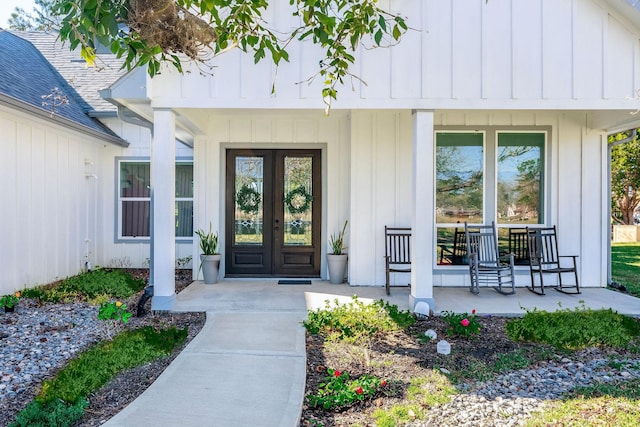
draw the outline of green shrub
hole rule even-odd
[[[50,302],[54,303],[69,302],[80,299],[93,301],[98,304],[102,303],[111,298],[117,298],[124,299],[144,289],[146,283],[140,279],[135,279],[123,270],[113,269],[98,269],[70,277],[54,285],[48,285],[31,288],[26,288],[22,291],[23,297],[36,299],[43,302]]]
[[[308,319],[303,322],[306,329],[310,334],[315,335],[321,334],[329,340],[338,340],[356,343],[368,339],[381,332],[403,329],[413,324],[416,320],[410,312],[398,310],[397,306],[393,306],[381,300],[375,301],[369,305],[359,301],[355,295],[348,304],[339,304],[338,300],[334,300],[334,306],[327,300],[324,308],[308,312]]]
[[[523,318],[509,321],[506,325],[506,333],[513,341],[525,341],[547,343],[558,349],[572,350],[595,346],[626,347],[632,340],[640,335],[640,326],[637,320],[614,312],[610,309],[602,310],[585,309],[584,305],[574,310],[565,309],[553,312],[540,311],[536,309],[528,310]]]
[[[379,388],[387,385],[386,381],[370,375],[364,375],[352,380],[347,372],[341,372],[338,370],[328,369],[328,374],[324,382],[319,385],[317,394],[307,394],[307,399],[311,407],[317,407],[327,410],[334,410],[347,408],[357,402],[362,401],[375,395]]]
[[[60,427],[65,427],[74,425],[84,415],[84,411],[88,404],[87,399],[80,399],[76,404],[68,404],[59,400],[54,401],[43,404],[39,402],[35,401],[30,402],[23,410],[19,412],[15,420],[8,427],[49,427],[53,426]]]
[[[131,331],[126,331],[118,335],[111,341],[104,342],[84,352],[77,358],[73,360],[52,379],[43,381],[42,390],[35,399],[43,404],[59,400],[70,403],[85,397],[105,384],[121,371],[138,366],[160,357],[168,355],[175,347],[183,343],[187,335],[187,329],[179,330],[173,327],[166,330],[157,331],[149,326]]]
[[[475,308],[470,316],[467,312],[458,314],[450,311],[443,311],[442,316],[445,321],[450,324],[447,333],[452,336],[454,335],[466,337],[479,334],[481,329],[481,325],[475,317]]]
[[[94,298],[100,295],[109,295],[114,298],[126,298],[144,289],[145,285],[144,281],[139,279],[135,279],[125,272],[121,270],[97,269],[75,276],[73,276],[61,282],[57,287],[58,291],[64,293],[78,293],[90,298]]]

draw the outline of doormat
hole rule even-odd
[[[312,285],[311,280],[297,279],[290,279],[288,280],[279,280],[278,283],[280,285]]]

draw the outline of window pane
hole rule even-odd
[[[120,162],[120,192],[121,197],[150,197],[150,166],[149,162]]]
[[[176,237],[193,237],[193,201],[176,201]]]
[[[442,265],[468,265],[468,259],[466,255],[466,242],[464,224],[459,225],[461,226],[450,228],[437,227],[437,239],[438,243],[437,250],[437,264]]]
[[[482,223],[483,219],[483,133],[437,133],[436,140],[436,222],[441,223],[453,223],[467,221],[473,223]]]
[[[175,197],[180,198],[193,198],[193,164],[176,164],[176,186],[175,190],[176,192]]]
[[[263,241],[263,233],[262,229],[263,221],[263,203],[264,159],[261,157],[236,157],[235,184],[235,222],[234,245],[260,245]]]
[[[312,171],[312,157],[293,157],[287,156],[284,160],[285,173],[284,182],[284,216],[285,225],[284,242],[285,245],[304,245],[308,246],[312,244],[312,206],[313,202]]]
[[[544,150],[544,133],[499,133],[498,141],[497,177],[498,175],[497,192],[498,224],[538,224],[544,221],[543,215]]]
[[[150,235],[149,229],[150,219],[150,201],[122,201],[122,237],[149,237]]]

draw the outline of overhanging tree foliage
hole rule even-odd
[[[634,212],[640,203],[640,142],[638,134],[632,141],[614,146],[611,151],[611,188],[612,218],[614,222],[622,224],[634,224]],[[620,133],[609,137],[609,143],[622,140],[630,136],[625,133]]]
[[[288,0],[292,15],[298,18],[298,26],[283,33],[270,26],[263,16],[268,6],[269,0],[54,0],[53,13],[62,17],[60,35],[63,41],[69,41],[71,49],[81,48],[83,57],[90,63],[95,59],[96,42],[108,46],[114,54],[125,59],[124,67],[128,69],[146,65],[151,76],[159,72],[162,63],[170,63],[182,73],[182,61],[186,58],[204,64],[211,58],[233,48],[252,53],[256,63],[268,56],[277,65],[290,59],[286,48],[294,40],[310,40],[323,48],[324,54],[315,77],[323,78],[322,96],[327,104],[337,96],[337,87],[348,77],[356,77],[348,70],[355,60],[354,53],[360,44],[366,41],[373,47],[389,46],[398,41],[407,28],[404,18],[379,8],[376,0]]]

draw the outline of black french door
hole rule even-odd
[[[321,150],[267,150],[263,149],[249,150],[227,150],[226,161],[226,242],[225,259],[227,276],[320,277],[321,196]]]

